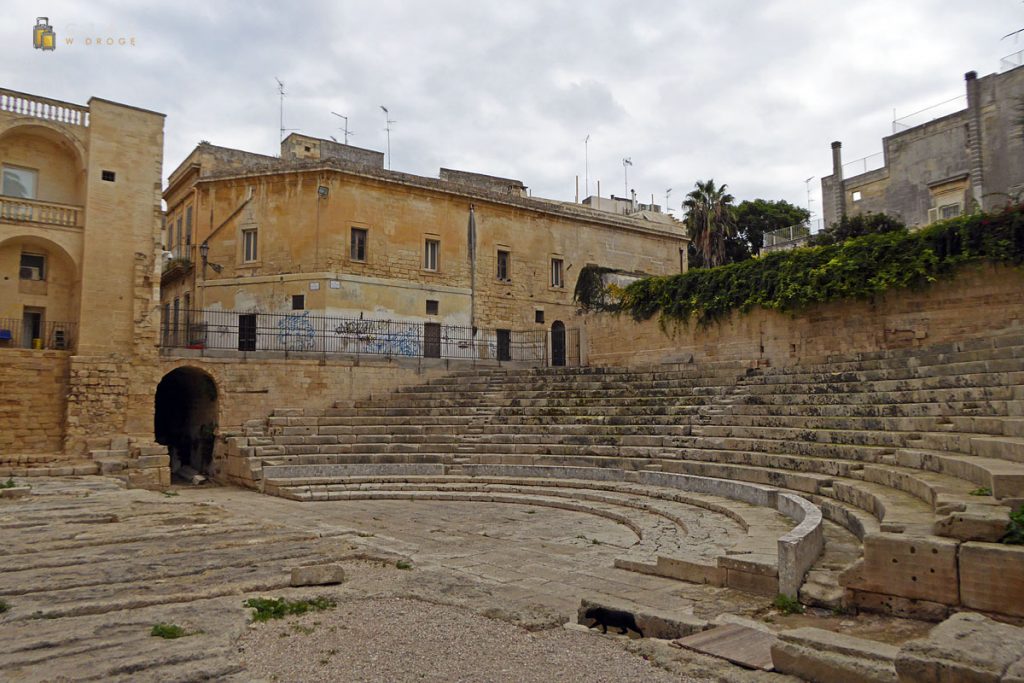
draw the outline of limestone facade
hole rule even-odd
[[[921,226],[972,211],[975,207],[988,211],[1020,199],[1024,186],[1024,131],[1020,123],[1020,101],[1024,94],[1024,67],[980,77],[973,71],[965,75],[967,108],[929,122],[897,132],[883,139],[883,167],[844,178],[841,143],[833,142],[833,174],[822,178],[823,215],[826,226],[837,222],[843,214],[885,213],[899,217],[909,226]]]
[[[157,371],[157,262],[161,222],[160,189],[164,115],[93,97],[86,106],[0,89],[0,164],[3,168],[3,185],[0,189],[0,368],[9,373],[34,372],[28,366],[49,363],[47,385],[58,384],[44,409],[37,409],[19,390],[14,418],[0,417],[0,433],[17,435],[0,446],[4,453],[62,449],[53,436],[63,434],[63,447],[74,453],[84,451],[89,436],[150,433],[152,417],[152,375]],[[19,434],[10,420],[48,422],[53,409],[63,413],[62,425],[42,440]],[[35,346],[62,351],[14,351]]]
[[[185,324],[184,311],[188,308],[290,314],[306,311],[321,315],[437,324],[485,329],[548,330],[555,320],[571,326],[577,315],[572,299],[577,274],[588,263],[663,276],[681,271],[688,240],[680,222],[652,210],[624,216],[578,204],[533,198],[520,181],[445,169],[434,179],[383,169],[383,154],[295,134],[284,140],[280,159],[202,144],[172,173],[164,195],[167,205],[166,253],[161,296],[166,333],[173,336]],[[208,245],[205,268],[200,245]]]

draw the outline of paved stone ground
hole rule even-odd
[[[171,494],[123,490],[113,481],[97,477],[33,479],[31,498],[0,501],[0,525],[4,551],[0,556],[0,597],[10,608],[0,616],[0,679],[15,681],[54,680],[316,680],[322,674],[302,647],[282,648],[274,657],[260,657],[259,637],[289,624],[251,625],[242,601],[253,596],[309,597],[323,593],[340,602],[337,610],[309,616],[338,627],[366,623],[379,613],[380,627],[354,629],[336,642],[326,627],[308,638],[315,650],[342,654],[317,657],[326,661],[367,664],[358,653],[384,657],[380,646],[406,647],[384,634],[422,633],[405,663],[443,657],[454,647],[465,655],[453,674],[456,680],[476,680],[474,671],[500,672],[501,651],[492,644],[505,641],[526,659],[558,656],[558,665],[582,674],[565,680],[594,680],[593,659],[606,657],[608,678],[636,678],[649,664],[628,652],[638,653],[685,680],[776,680],[656,642],[635,641],[555,628],[574,617],[580,598],[602,598],[713,619],[725,612],[772,620],[778,625],[814,625],[896,642],[926,631],[927,625],[875,618],[774,617],[763,598],[614,569],[612,562],[637,536],[609,519],[563,510],[508,504],[388,501],[301,503],[230,488],[175,489]],[[294,565],[341,560],[351,579],[341,586],[318,589],[289,589],[289,571]],[[149,635],[155,623],[174,623],[195,634],[175,641]],[[393,680],[431,680],[413,667],[396,668]],[[404,619],[392,609],[397,598],[416,601],[423,610],[407,609]],[[411,558],[413,570],[397,570],[395,559]],[[499,663],[482,668],[485,652],[491,652]],[[524,642],[525,633],[548,634]],[[489,617],[495,623],[480,627],[480,617]]]

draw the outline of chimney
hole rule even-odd
[[[969,173],[972,195],[978,208],[984,209],[983,203],[984,159],[982,143],[981,118],[980,85],[975,71],[970,71],[965,74],[967,100],[968,134]]]
[[[841,141],[833,141],[831,145],[832,150],[833,178],[833,202],[835,214],[836,222],[846,215],[846,196],[843,175],[842,162]]]

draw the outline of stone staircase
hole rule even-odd
[[[324,411],[278,409],[266,420],[246,424],[246,433],[228,441],[237,479],[293,500],[381,498],[475,500],[577,505],[594,514],[615,512],[634,525],[640,541],[616,563],[628,568],[775,594],[779,582],[781,539],[811,523],[789,504],[796,498],[820,512],[826,551],[816,559],[804,582],[806,601],[835,605],[841,597],[840,576],[857,558],[858,541],[879,532],[916,537],[942,536],[960,541],[996,541],[1005,529],[1009,507],[1024,501],[1024,336],[1019,333],[928,348],[831,357],[820,363],[781,368],[732,363],[554,369],[490,369],[459,372],[384,396],[336,405]],[[738,526],[724,530],[718,546],[697,544],[680,507],[700,508]],[[636,519],[637,508],[657,521]]]

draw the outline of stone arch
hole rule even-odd
[[[81,281],[80,267],[68,248],[72,244],[64,245],[26,228],[22,233],[0,239],[0,319],[21,319],[25,308],[43,310],[46,322],[76,324],[79,318]],[[21,277],[20,266],[23,253],[44,256],[44,271],[40,280],[25,279]]]
[[[86,189],[87,153],[81,141],[67,131],[63,125],[39,119],[31,119],[23,123],[16,123],[0,132],[0,156],[13,165],[30,167],[40,171],[37,200],[72,205],[84,205]]]
[[[156,387],[154,418],[154,438],[157,443],[167,446],[170,455],[172,475],[183,476],[189,478],[192,472],[208,475],[212,473],[214,438],[219,424],[219,389],[215,379],[202,369],[188,365],[182,365],[167,372]]]

